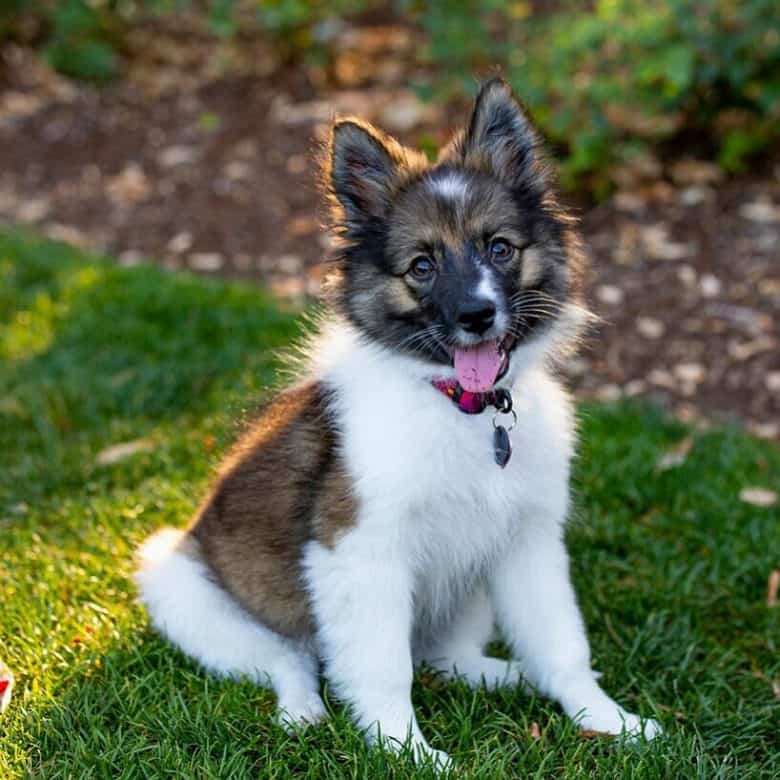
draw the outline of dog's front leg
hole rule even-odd
[[[562,526],[552,523],[547,526],[536,526],[523,529],[498,567],[491,582],[491,591],[499,624],[521,662],[526,680],[542,694],[558,701],[569,716],[576,719],[581,727],[607,733],[628,733],[652,738],[660,729],[655,721],[649,720],[642,722],[638,716],[627,712],[609,697],[598,684],[591,668],[590,651],[584,625],[570,580],[568,557],[564,544]]]
[[[413,618],[412,577],[402,556],[386,540],[370,537],[369,533],[358,527],[343,537],[330,549],[312,542],[305,557],[308,586],[315,618],[319,653],[324,663],[326,677],[337,695],[350,704],[358,725],[366,731],[368,740],[375,743],[380,737],[386,747],[396,751],[408,741],[417,757],[429,756],[439,765],[446,766],[447,755],[430,747],[422,735],[415,717],[411,700],[413,672],[411,637]]]

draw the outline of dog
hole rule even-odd
[[[574,222],[555,201],[536,130],[505,82],[497,77],[482,85],[466,129],[456,134],[434,163],[356,118],[339,119],[333,124],[323,170],[337,247],[326,287],[326,312],[309,344],[299,380],[277,395],[224,462],[213,488],[187,531],[163,529],[142,545],[136,577],[142,599],[157,630],[209,671],[273,687],[281,721],[288,728],[319,721],[327,713],[319,692],[320,669],[371,741],[411,746],[415,754],[447,766],[448,756],[430,746],[418,726],[410,696],[414,666],[421,664],[475,686],[527,686],[556,701],[584,729],[652,738],[660,726],[624,710],[602,690],[591,667],[589,644],[570,578],[564,538],[575,431],[571,402],[551,369],[574,345],[585,316],[581,287],[582,257]],[[517,659],[506,661],[483,654],[496,625]]]

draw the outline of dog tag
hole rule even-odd
[[[511,443],[507,429],[498,424],[494,429],[493,438],[495,462],[503,469],[510,460],[512,452]]]

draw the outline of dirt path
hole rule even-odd
[[[451,111],[421,103],[407,85],[415,69],[416,34],[402,27],[382,26],[340,31],[336,61],[329,70],[284,67],[262,40],[216,43],[191,31],[138,33],[139,55],[124,82],[101,91],[64,80],[47,71],[24,49],[5,50],[4,82],[0,83],[0,222],[26,223],[51,236],[114,255],[128,265],[152,257],[169,268],[261,280],[280,293],[300,300],[318,290],[327,242],[320,231],[313,151],[332,111],[359,113],[411,143],[437,144],[446,138]],[[591,259],[590,302],[603,321],[590,336],[584,355],[567,368],[573,388],[583,397],[650,396],[686,419],[739,419],[763,437],[780,439],[780,164],[748,177],[726,181],[715,166],[689,159],[663,166],[652,160],[625,173],[621,189],[607,204],[580,212]]]

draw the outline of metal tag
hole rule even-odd
[[[508,431],[502,425],[497,425],[494,429],[493,437],[494,453],[495,462],[503,469],[511,459],[512,449]]]

